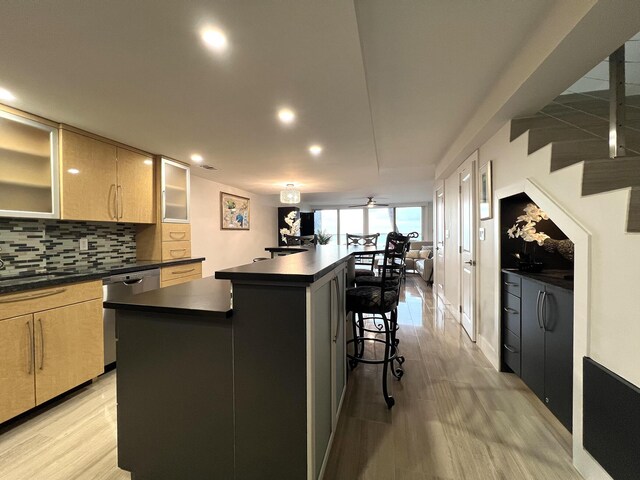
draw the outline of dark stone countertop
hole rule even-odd
[[[322,246],[296,247],[273,247],[265,250],[290,251],[300,252],[214,272],[215,278],[236,281],[262,281],[280,283],[280,282],[313,283],[345,261],[354,254],[366,252],[379,252],[385,250],[374,247],[369,247],[338,245],[320,245]]]
[[[573,291],[574,287],[573,275],[573,271],[569,270],[543,270],[542,272],[534,273],[526,272],[515,269],[505,268],[507,269],[502,269],[503,272],[513,274],[541,282],[550,284],[564,289]],[[571,275],[571,279],[565,278],[567,275]]]
[[[133,295],[128,295],[104,302],[104,307],[120,310],[181,314],[218,319],[230,318],[232,315],[231,286],[230,282],[207,277],[172,286]]]
[[[204,256],[195,258],[163,261],[140,261],[125,263],[111,263],[92,268],[90,267],[58,269],[29,275],[8,277],[4,279],[0,275],[0,294],[10,293],[58,285],[74,283],[100,279],[111,275],[127,273],[173,265],[196,263],[204,261]]]

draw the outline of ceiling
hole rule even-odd
[[[12,106],[147,150],[185,161],[196,151],[219,170],[192,169],[194,174],[260,194],[274,195],[289,181],[300,187],[306,204],[351,204],[370,195],[393,204],[430,201],[436,165],[461,129],[554,1],[472,0],[441,1],[341,0],[324,1],[278,0],[205,1],[145,0],[69,0],[26,2],[21,0],[2,0],[0,6],[0,85],[17,96]],[[198,35],[204,26],[214,26],[226,32],[230,48],[221,56],[206,48]],[[283,105],[297,111],[297,122],[286,128],[277,121],[276,112]],[[323,144],[324,152],[315,158],[306,151],[311,143]]]

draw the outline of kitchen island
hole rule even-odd
[[[346,385],[346,333],[345,290],[349,282],[347,272],[353,268],[352,254],[363,251],[363,247],[321,246],[308,251],[219,271],[216,276],[108,302],[104,306],[117,310],[118,334],[118,466],[132,472],[137,480],[185,478],[254,479],[274,478],[303,479],[321,478],[336,427]]]

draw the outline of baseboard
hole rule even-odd
[[[614,480],[595,459],[580,445],[576,446],[574,444],[573,455],[573,464],[585,480]]]
[[[485,337],[478,335],[477,338],[477,344],[481,351],[495,369],[496,371],[500,371],[500,357],[498,353],[493,346]]]

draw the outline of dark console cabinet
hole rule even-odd
[[[503,277],[503,364],[519,375],[525,383],[547,406],[570,432],[572,428],[573,348],[573,290],[544,281],[544,275],[530,275],[504,272]],[[520,306],[519,313],[520,323],[519,327],[518,364],[513,361],[514,339],[515,323],[513,318],[517,303],[514,303],[514,296],[519,293]]]

